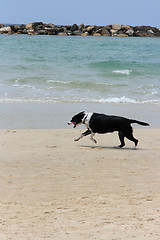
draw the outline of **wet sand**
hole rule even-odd
[[[116,104],[94,103],[51,103],[36,103],[30,102],[32,103],[0,103],[1,114],[0,123],[1,129],[61,129],[68,128],[67,123],[71,118],[72,116],[81,111],[91,112],[95,112],[104,113],[108,115],[116,115],[147,122],[149,122],[152,128],[160,128],[160,108],[158,104]],[[138,128],[138,125],[134,125],[134,127]]]

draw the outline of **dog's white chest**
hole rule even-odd
[[[87,117],[86,115],[84,123],[87,128],[90,129],[89,127],[89,123],[92,115],[94,114],[92,113],[87,113]]]

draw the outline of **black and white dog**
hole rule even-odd
[[[126,138],[135,143],[136,147],[138,143],[138,140],[134,138],[132,134],[133,130],[131,126],[132,123],[136,123],[145,126],[149,126],[149,124],[144,122],[139,121],[117,116],[112,116],[103,114],[95,113],[86,113],[83,111],[72,117],[71,121],[67,123],[70,124],[68,125],[72,124],[74,125],[74,129],[77,125],[83,124],[87,127],[87,131],[83,133],[76,139],[73,141],[77,141],[79,140],[83,137],[88,135],[91,134],[90,140],[91,139],[94,143],[98,143],[97,142],[93,137],[96,133],[102,134],[110,132],[118,131],[119,138],[121,143],[118,148],[121,148],[125,146],[124,138],[126,137]]]

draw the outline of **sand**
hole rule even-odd
[[[94,239],[103,240],[150,240],[160,240],[160,129],[154,129],[144,128],[134,130],[134,136],[139,139],[138,149],[134,150],[132,142],[126,141],[126,147],[123,149],[116,149],[112,147],[120,144],[116,134],[96,135],[95,137],[99,143],[95,144],[87,137],[82,139],[78,142],[74,142],[73,139],[79,136],[83,129],[31,130],[0,130],[0,148],[1,152],[0,159],[0,240],[43,240],[57,240],[61,239],[66,240],[90,240]]]

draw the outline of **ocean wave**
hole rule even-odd
[[[95,90],[101,90],[99,91],[109,90],[109,88],[117,88],[126,86],[126,84],[124,83],[116,83],[106,82],[84,81],[60,81],[52,80],[48,80],[47,83],[49,83],[49,87],[46,88],[52,89],[52,85],[54,89],[54,86],[67,87],[71,89],[77,88],[82,89]]]
[[[131,71],[133,70],[113,70],[112,73],[120,74],[124,75],[128,75],[133,72]]]
[[[32,98],[28,99],[18,98],[2,98],[0,99],[0,103],[84,103],[99,103],[118,104],[160,104],[160,100],[152,99],[151,101],[150,99],[146,100],[138,100],[130,98],[124,96],[122,97],[118,97],[100,98],[80,98],[76,97],[70,98],[69,97],[61,98],[57,97],[53,98],[47,98],[49,97],[43,98]]]

